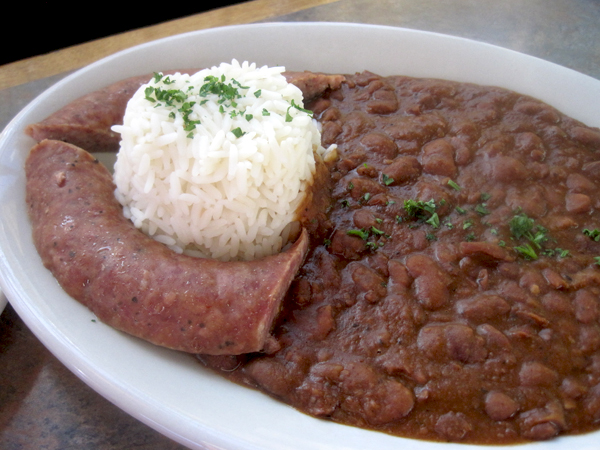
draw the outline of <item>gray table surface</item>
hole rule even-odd
[[[269,21],[303,22],[308,21],[354,22],[395,26],[430,31],[473,39],[515,50],[571,68],[600,80],[600,0],[342,0],[338,2],[275,18]],[[130,417],[99,396],[70,373],[45,350],[8,306],[1,317],[4,330],[0,335],[0,386],[0,410],[7,405],[13,409],[0,417],[0,449],[105,449],[110,450],[133,449],[180,449],[184,448]],[[0,91],[0,130],[33,98],[67,74],[63,74]],[[40,376],[48,381],[35,384],[37,392],[13,392],[6,382],[9,378],[29,370],[27,361],[17,357],[25,352],[47,361]],[[44,397],[48,392],[61,394],[60,398],[49,398],[45,400],[49,411],[56,405],[59,417],[42,417],[33,424],[27,405],[28,399]]]

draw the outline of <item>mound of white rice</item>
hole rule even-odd
[[[248,260],[276,253],[282,248],[284,227],[297,219],[296,211],[313,179],[315,171],[315,156],[323,153],[317,124],[303,108],[302,92],[282,76],[283,67],[261,67],[245,62],[241,64],[234,60],[231,64],[222,64],[192,75],[178,74],[163,77],[159,74],[136,92],[128,104],[123,125],[112,128],[121,135],[121,146],[115,166],[116,197],[123,206],[125,215],[143,232],[178,252],[224,260]]]

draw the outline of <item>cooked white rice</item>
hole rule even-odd
[[[236,60],[191,75],[179,74],[152,80],[137,91],[127,105],[123,126],[114,126],[113,130],[121,134],[121,146],[115,166],[116,197],[123,206],[125,215],[143,232],[178,252],[223,260],[248,260],[276,253],[282,248],[284,227],[297,219],[296,212],[315,173],[315,154],[323,154],[317,123],[304,111],[292,105],[303,106],[301,90],[286,81],[283,67],[258,67],[247,62],[240,64]],[[222,93],[198,94],[209,76],[217,77],[213,84],[225,91],[230,85],[241,97],[224,102]],[[146,95],[154,99],[159,95],[155,89],[182,91],[186,98],[169,106],[163,101],[148,101]],[[185,120],[185,102],[195,102]],[[186,123],[193,131],[184,130]]]

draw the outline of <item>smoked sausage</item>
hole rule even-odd
[[[291,247],[279,254],[248,262],[223,262],[178,254],[139,231],[123,214],[121,206],[114,197],[115,188],[110,172],[89,153],[71,144],[53,140],[44,140],[32,148],[26,163],[26,199],[33,230],[33,240],[43,262],[68,294],[91,309],[100,320],[113,327],[161,346],[192,353],[227,355],[261,351],[268,337],[271,324],[279,309],[281,301],[305,257],[308,246],[308,236],[305,230]]]

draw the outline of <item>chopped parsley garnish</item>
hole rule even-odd
[[[432,199],[426,202],[422,201],[411,200],[404,200],[404,207],[409,217],[413,217],[419,220],[421,220],[435,228],[439,228],[440,224],[440,220],[436,211],[437,207],[434,200]]]
[[[534,228],[534,220],[528,217],[524,214],[518,214],[513,217],[510,222],[509,225],[511,233],[516,239],[519,239],[527,234],[530,234],[532,229]]]
[[[389,238],[390,236],[386,235],[383,231],[373,226],[369,230],[361,229],[353,229],[346,231],[347,235],[354,236],[358,237],[365,241],[365,245],[369,248],[373,250],[384,245],[384,243],[380,241],[368,241],[369,237],[374,236],[376,240],[378,236],[383,236]]]
[[[552,257],[556,256],[562,258],[566,258],[564,257],[570,256],[570,251],[559,248],[554,248],[556,249],[544,249],[542,253],[546,256]]]
[[[464,221],[463,226],[463,230],[467,230],[468,229],[474,225],[472,220],[470,219],[468,219]]]
[[[491,195],[488,193],[482,192],[484,193],[481,193],[480,197],[483,202],[485,202],[491,198]]]
[[[432,198],[429,202],[419,201],[409,199],[404,201],[404,208],[410,217],[417,217],[424,212],[431,214],[435,213],[436,207],[435,202]]]
[[[179,89],[165,89],[165,87],[176,82],[169,77],[165,77],[160,73],[154,73],[152,81],[155,85],[146,87],[144,91],[145,99],[151,103],[155,103],[156,107],[165,105],[176,109],[168,114],[171,119],[176,119],[176,111],[180,114],[183,120],[183,130],[188,132],[187,137],[192,139],[194,129],[202,122],[191,118],[196,102],[188,100],[194,86],[189,86],[186,92]],[[235,101],[243,97],[239,89],[247,90],[250,86],[244,86],[234,78],[228,83],[224,74],[219,77],[211,75],[204,78],[204,83],[198,90],[199,97],[217,96],[216,101],[219,105],[219,113],[224,114],[228,113],[230,117],[243,116],[249,121],[253,118],[253,114],[246,114],[235,109],[239,104]],[[239,127],[231,131],[238,138],[245,134]],[[257,98],[262,94],[260,89],[253,93]],[[204,105],[210,99],[204,98],[199,105]],[[263,115],[270,115],[267,110],[263,108]]]
[[[246,133],[242,131],[240,127],[234,128],[236,129],[231,130],[233,134],[234,134],[236,138],[239,138],[245,134]]]
[[[487,215],[491,213],[490,212],[487,208],[487,207],[486,203],[480,203],[482,204],[478,204],[475,208],[475,211],[479,214],[483,216],[483,215]]]
[[[533,246],[538,250],[542,249],[542,245],[549,240],[546,229],[543,227],[536,224],[533,218],[529,218],[525,213],[514,215],[509,224],[510,232],[516,240],[523,238],[527,239],[530,242],[513,248],[521,255],[528,259],[537,259],[538,256]]]
[[[455,208],[458,213],[461,214],[461,215],[466,213],[466,210],[462,208],[457,206],[456,208]]]
[[[431,225],[435,228],[439,228],[440,224],[440,222],[439,217],[437,213],[433,213],[432,216],[425,222]]]
[[[394,182],[394,179],[385,174],[382,174],[382,181],[384,185],[388,186]]]
[[[383,235],[384,233],[384,232],[380,230],[373,226],[371,228],[371,232],[374,234],[379,235]]]
[[[291,108],[294,108],[298,110],[307,113],[312,119],[313,115],[312,111],[303,108],[296,104],[294,100],[292,98],[291,104],[288,108],[286,112],[285,122],[291,122],[293,119],[289,112]]]
[[[475,234],[471,232],[472,233],[467,234],[467,236],[465,238],[466,241],[470,242],[474,240],[475,240]]]
[[[583,233],[584,235],[597,242],[599,242],[600,240],[600,230],[596,229],[593,230],[585,229],[584,228]]]
[[[595,264],[600,266],[600,256],[596,257],[594,257],[595,263]]]
[[[364,240],[367,240],[369,236],[369,233],[363,229],[352,229],[347,231],[347,234],[351,236],[355,236],[359,237]]]
[[[535,251],[529,243],[519,246],[514,247],[515,252],[516,251],[527,259],[532,259],[534,260],[538,258],[538,257]]]
[[[517,239],[525,238],[535,245],[536,248],[541,249],[541,245],[550,239],[547,235],[547,230],[543,227],[536,225],[534,219],[529,218],[526,214],[522,213],[514,216],[509,223],[511,234]]]
[[[461,189],[461,188],[457,183],[450,179],[451,180],[448,180],[447,184],[454,189],[458,191],[462,190]]]

